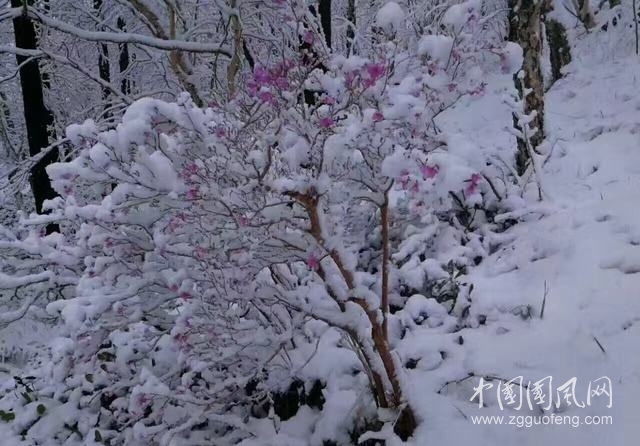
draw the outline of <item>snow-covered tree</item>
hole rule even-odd
[[[100,104],[120,98],[125,108],[101,108],[96,118],[66,128],[67,159],[47,169],[58,197],[46,203],[47,215],[19,215],[19,225],[3,229],[0,248],[6,258],[20,258],[20,268],[1,263],[0,288],[21,290],[23,302],[3,301],[12,319],[29,315],[60,320],[45,366],[33,383],[16,378],[12,393],[0,401],[2,413],[18,414],[11,427],[35,443],[135,445],[226,444],[277,437],[280,424],[293,416],[306,417],[317,445],[326,441],[344,444],[373,429],[380,438],[409,438],[421,421],[409,385],[405,335],[425,321],[448,332],[479,324],[469,317],[471,286],[458,279],[494,247],[495,214],[520,206],[510,172],[502,170],[497,152],[457,150],[453,136],[437,124],[440,117],[461,101],[471,101],[486,94],[486,73],[511,75],[522,66],[522,51],[491,28],[495,16],[483,2],[436,3],[415,27],[406,23],[407,8],[392,2],[358,25],[367,41],[355,36],[348,54],[332,49],[320,17],[303,2],[277,2],[263,10],[240,2],[227,16],[232,45],[223,86],[205,102],[197,60],[228,49],[204,41],[179,39],[177,30],[190,16],[172,3],[162,13],[131,1],[153,36],[129,30],[135,18],[118,10],[101,24],[110,31],[89,32],[28,7],[28,17],[64,35],[101,45],[127,44],[132,52],[164,50],[182,95],[137,98],[117,85],[137,63],[106,73],[104,50],[95,65]],[[251,25],[276,35],[267,48],[254,46],[242,36]],[[127,26],[124,31],[108,21],[125,15]],[[41,227],[58,224],[58,233],[44,234]],[[242,66],[240,48],[251,66]],[[345,397],[347,389],[360,397]]]
[[[488,209],[503,197],[475,166],[484,164],[449,152],[446,138],[435,125],[435,118],[459,100],[484,94],[481,66],[510,71],[519,69],[519,53],[513,45],[485,39],[481,12],[470,2],[450,10],[441,20],[445,33],[414,39],[402,33],[402,8],[395,4],[393,14],[378,15],[376,25],[383,31],[369,58],[331,55],[316,27],[303,28],[302,39],[315,49],[296,57],[287,49],[278,52],[286,57],[258,64],[228,103],[201,108],[186,94],[173,103],[155,99],[140,99],[128,108],[117,127],[103,132],[93,120],[68,129],[67,136],[79,150],[72,160],[48,167],[59,198],[50,202],[51,215],[24,222],[30,225],[54,220],[63,229],[55,240],[55,249],[78,259],[63,266],[77,275],[74,292],[48,305],[47,312],[61,316],[67,334],[54,344],[48,385],[39,386],[39,396],[52,399],[51,413],[75,413],[71,431],[54,433],[71,441],[76,437],[109,440],[111,444],[169,444],[174,436],[195,442],[218,436],[227,440],[254,435],[254,425],[246,420],[256,415],[256,392],[246,395],[248,385],[269,396],[303,364],[293,360],[330,330],[343,338],[334,348],[349,351],[357,387],[373,389],[361,405],[367,416],[376,419],[375,406],[391,411],[395,433],[406,439],[418,424],[402,367],[394,348],[402,337],[401,319],[390,307],[402,308],[407,298],[433,306],[449,302],[449,310],[462,317],[465,303],[443,293],[431,301],[419,294],[448,276],[447,265],[468,266],[487,249],[481,238],[462,236],[475,221],[469,209]],[[290,34],[300,32],[296,14],[308,11],[295,5],[281,9]],[[433,254],[452,242],[469,244],[436,259]],[[29,434],[38,439],[45,423],[36,421]],[[314,101],[303,100],[313,91]]]

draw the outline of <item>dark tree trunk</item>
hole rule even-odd
[[[523,56],[524,86],[532,91],[524,97],[522,81],[515,74],[514,82],[524,103],[524,113],[528,115],[535,112],[536,115],[530,124],[530,128],[538,130],[532,135],[528,135],[524,138],[518,138],[518,147],[516,162],[518,173],[523,175],[529,162],[529,150],[527,146],[527,137],[534,151],[544,140],[544,84],[540,61],[540,56],[542,47],[541,28],[541,19],[543,2],[509,0],[509,40],[519,44],[523,50]],[[525,131],[518,124],[518,117],[514,115],[514,127],[521,132]]]
[[[121,83],[120,87],[121,91],[124,95],[129,95],[132,89],[131,82],[128,76],[127,71],[129,67],[130,59],[128,44],[127,43],[119,44],[119,70],[121,77]],[[118,16],[117,22],[117,26],[120,31],[126,32],[126,25],[124,19]]]
[[[107,44],[102,43],[98,45],[98,59],[99,75],[101,79],[109,83],[111,79],[110,72],[110,68],[108,48]],[[108,99],[111,94],[110,89],[104,86],[102,88],[102,93],[103,99]]]
[[[119,55],[118,66],[121,77],[120,84],[120,91],[125,95],[131,94],[131,85],[126,72],[128,70],[130,57],[127,43],[122,43],[118,45]],[[111,70],[108,45],[105,42],[98,44],[98,59],[99,75],[101,79],[107,82],[111,83]],[[94,0],[94,9],[100,18],[102,15],[103,0]],[[120,31],[126,32],[126,25],[124,19],[118,17],[117,22],[117,26]],[[103,87],[103,99],[108,99],[112,94],[109,88]]]
[[[49,127],[53,125],[53,116],[50,110],[45,106],[41,73],[37,60],[32,60],[20,67],[20,78],[23,100],[25,120],[30,156],[37,156],[41,150],[49,145]],[[58,151],[56,147],[50,150],[40,161],[35,164],[31,171],[30,182],[37,212],[42,213],[44,200],[54,199],[57,195],[53,189],[45,168],[58,160]],[[37,48],[37,38],[35,28],[32,21],[24,15],[13,19],[16,47],[22,49],[33,50]],[[23,0],[11,0],[11,6],[16,7],[23,7]],[[58,231],[58,225],[48,225],[46,231],[49,233]],[[17,55],[17,62],[20,66],[29,58]],[[28,4],[32,4],[34,0],[28,0]]]
[[[321,27],[325,37],[327,47],[330,48],[332,47],[332,37],[331,24],[332,20],[331,13],[331,0],[319,0],[318,7],[319,16]]]
[[[563,76],[561,71],[563,67],[569,64],[572,60],[570,48],[565,27],[559,22],[553,19],[547,19],[545,23],[546,34],[550,52],[550,61],[552,72],[552,84]]]

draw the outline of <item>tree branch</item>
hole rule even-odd
[[[125,43],[142,45],[168,51],[184,51],[196,53],[209,53],[222,55],[231,58],[231,51],[219,45],[200,42],[177,40],[170,40],[157,38],[133,33],[121,33],[101,31],[88,31],[47,16],[38,11],[32,7],[27,7],[27,13],[28,17],[58,31],[75,36],[84,40],[98,42],[105,42],[122,44]],[[16,18],[24,14],[22,8],[12,8],[0,14],[0,21]]]

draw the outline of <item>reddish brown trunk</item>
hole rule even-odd
[[[383,251],[383,287],[381,303],[383,315],[383,322],[378,319],[378,309],[370,309],[366,300],[356,297],[351,298],[351,301],[359,305],[367,316],[371,325],[371,335],[378,358],[371,357],[366,353],[366,349],[362,349],[368,368],[372,371],[373,385],[377,393],[376,397],[381,407],[387,407],[401,410],[394,431],[404,440],[411,436],[417,426],[417,422],[411,406],[404,401],[403,393],[399,378],[397,368],[388,341],[386,326],[386,317],[388,310],[388,264],[387,260],[389,256],[389,227],[388,202],[385,196],[385,203],[381,208],[382,213]],[[309,217],[310,225],[309,232],[320,246],[324,246],[321,223],[318,212],[318,198],[307,194],[292,194],[305,209]],[[346,268],[337,250],[331,250],[327,252],[338,269],[349,290],[355,290],[355,282],[352,272]],[[382,377],[375,367],[379,359],[382,364],[386,375],[386,377],[391,385],[391,391],[387,390]],[[356,342],[360,342],[356,336],[352,336]]]

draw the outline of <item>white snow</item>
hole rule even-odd
[[[376,15],[376,24],[383,28],[397,31],[402,27],[405,21],[405,13],[401,6],[398,3],[391,1],[382,6]]]
[[[452,37],[441,35],[428,35],[421,38],[418,45],[418,54],[423,55],[428,55],[432,60],[445,63],[450,57],[454,41]]]
[[[472,312],[488,317],[486,326],[466,329],[454,335],[437,336],[424,327],[422,335],[413,332],[415,346],[425,343],[423,358],[431,358],[429,351],[444,349],[449,357],[434,371],[411,370],[414,401],[426,421],[412,444],[490,445],[494,444],[631,445],[640,434],[640,428],[633,420],[640,393],[640,347],[637,340],[640,329],[640,224],[635,204],[640,185],[640,154],[637,135],[640,130],[640,103],[631,92],[636,90],[640,71],[638,59],[631,57],[604,64],[573,65],[566,79],[560,80],[547,94],[547,126],[552,152],[542,171],[550,200],[542,207],[531,202],[529,213],[518,211],[520,223],[507,232],[513,238],[475,269],[468,280],[474,284]],[[465,378],[468,373],[510,379],[522,375],[527,382],[553,375],[555,388],[576,376],[579,399],[585,400],[588,382],[606,375],[613,383],[613,408],[607,409],[601,402],[588,407],[563,406],[559,414],[574,417],[613,416],[613,426],[561,426],[473,425],[470,417],[480,415],[524,416],[540,414],[498,408],[494,390],[484,392],[495,396],[481,409],[470,401],[478,377],[448,386],[442,395],[435,394],[448,380]],[[458,128],[460,138],[485,144],[502,144],[500,124],[507,111],[489,97],[452,111],[440,119],[442,126]],[[525,322],[517,314],[529,305],[534,318]],[[462,336],[465,344],[456,346],[456,336]],[[544,300],[544,316],[540,318]]]
[[[547,142],[537,164],[545,195],[538,201],[536,178],[530,177],[521,194],[505,196],[495,223],[516,222],[499,234],[481,228],[462,243],[432,215],[420,216],[396,237],[402,240],[391,259],[399,265],[389,280],[419,289],[428,281],[450,279],[442,259],[454,258],[466,271],[460,274],[459,300],[451,310],[425,293],[412,293],[388,320],[394,359],[400,367],[406,395],[422,424],[406,445],[492,446],[497,445],[632,446],[640,439],[637,405],[640,400],[640,233],[637,204],[640,191],[640,60],[607,41],[590,52],[599,32],[584,36],[574,48],[576,55],[566,74],[546,94]],[[113,256],[90,255],[81,250],[114,243],[93,220],[108,220],[111,211],[132,197],[146,199],[149,192],[126,183],[126,175],[137,172],[153,191],[166,191],[176,202],[185,187],[172,158],[181,141],[165,138],[162,152],[139,135],[151,128],[148,111],[157,107],[167,116],[186,121],[180,107],[147,98],[129,108],[127,126],[98,135],[93,120],[67,128],[69,139],[88,148],[88,155],[70,165],[55,164],[48,171],[60,179],[53,185],[60,191],[77,180],[71,173],[87,181],[101,180],[82,167],[85,161],[125,179],[110,195],[87,207],[68,199],[67,214],[87,222],[77,230],[83,246],[66,248],[96,274],[81,277],[74,295],[32,309],[44,286],[72,280],[30,258],[36,255],[63,267],[68,259],[53,248],[62,238],[42,238],[33,232],[23,242],[1,233],[0,248],[17,251],[35,265],[12,275],[13,267],[0,258],[0,293],[19,286],[31,292],[0,315],[2,325],[33,311],[40,320],[59,315],[66,326],[46,329],[26,319],[19,330],[2,331],[0,372],[1,410],[22,409],[13,425],[0,420],[0,444],[21,445],[18,431],[36,420],[27,440],[48,446],[64,444],[51,437],[66,423],[97,424],[77,408],[78,399],[89,386],[85,376],[68,377],[71,368],[95,365],[95,354],[73,363],[75,328],[92,324],[108,309],[123,313],[155,297],[145,290],[166,284],[178,295],[206,294],[191,278],[192,264],[140,271],[140,277],[127,277],[117,257],[118,242],[127,241],[127,232],[113,245]],[[274,388],[286,386],[292,377],[323,381],[324,410],[304,406],[291,419],[238,417],[232,408],[226,415],[209,414],[210,419],[251,434],[235,443],[245,446],[321,446],[328,437],[346,446],[351,441],[346,430],[375,411],[365,374],[344,333],[308,315],[326,315],[332,322],[353,324],[362,335],[370,323],[352,300],[341,314],[327,294],[330,287],[342,304],[350,291],[376,308],[380,302],[376,274],[357,270],[353,290],[348,290],[334,267],[323,285],[310,280],[311,261],[287,258],[294,266],[278,280],[291,283],[290,293],[298,293],[301,314],[288,320],[290,308],[273,309],[284,353],[272,356],[276,365],[265,380]],[[481,174],[491,163],[509,171],[515,147],[508,94],[513,88],[511,73],[522,64],[522,50],[509,43],[503,53],[503,74],[490,77],[483,96],[463,98],[436,118],[444,148],[424,153],[396,145],[381,163],[381,175],[398,185],[409,172],[429,167],[430,176],[415,187],[437,211],[451,203],[450,193],[477,181],[464,199],[466,205],[478,204],[493,192]],[[181,397],[147,367],[131,373],[135,361],[158,350],[172,382],[195,387],[195,371],[204,376],[220,373],[218,358],[206,358],[217,366],[194,359],[188,374],[172,370],[188,354],[173,345],[192,318],[187,303],[170,310],[180,321],[152,345],[145,345],[152,326],[141,321],[105,335],[118,354],[109,365],[130,377],[131,395],[120,395],[111,409],[142,414],[155,397]],[[578,400],[585,401],[588,383],[605,376],[612,381],[612,408],[601,394],[590,407],[564,404],[545,411],[501,408],[495,394],[497,384],[521,376],[526,383],[552,376],[554,388],[576,377]],[[63,387],[72,397],[51,409],[51,416],[37,421],[36,402],[23,402],[15,377],[32,370]],[[367,161],[362,152],[348,148],[371,124],[374,108],[369,108],[361,122],[354,118],[338,122],[324,149],[325,162]],[[212,45],[197,42],[169,41],[130,34],[115,38],[116,33],[82,31],[47,18],[49,26],[93,40],[110,38],[109,42],[139,42],[165,49],[216,50]],[[419,83],[410,75],[393,87],[393,100],[384,111],[384,120],[407,119],[424,108],[412,89]],[[179,240],[162,226],[135,243],[152,245],[144,255],[153,258],[165,250],[188,254],[190,234],[179,234]],[[191,401],[162,408],[164,419],[187,431],[203,421],[200,416],[211,401]],[[311,161],[311,143],[293,132],[281,141],[282,165],[294,170]],[[362,228],[343,228],[338,222],[321,234],[328,250],[343,257],[342,267],[356,271],[360,259],[343,246],[342,233]],[[331,192],[331,180],[324,171],[307,184],[294,175],[268,181],[274,190],[306,192],[310,186],[322,194]],[[418,40],[418,53],[443,64],[451,56],[453,37],[431,35]],[[163,445],[183,444],[164,425],[135,421],[129,432],[131,445],[144,444],[151,432],[163,432]],[[458,2],[442,17],[443,24],[457,31],[479,12],[480,0]],[[388,31],[404,28],[406,13],[398,3],[388,2],[376,13],[375,24]],[[520,426],[509,421],[540,414],[579,418],[583,425]],[[230,363],[273,335],[243,319],[248,341],[239,352],[225,350]],[[9,360],[14,347],[24,345],[30,354],[36,348],[46,352],[33,364]],[[241,267],[255,259],[229,241],[224,260]],[[288,210],[287,203],[264,202],[259,217],[276,220]],[[471,399],[480,377],[492,382],[482,407]],[[214,225],[200,228],[214,250],[226,251]],[[273,161],[256,148],[244,159],[260,169]],[[133,209],[136,218],[160,220],[166,210]],[[388,427],[364,437],[387,439],[388,446],[401,444]],[[584,425],[586,416],[612,416],[613,425]],[[113,163],[111,146],[128,146],[136,144],[136,151],[121,151],[122,164]],[[504,416],[504,425],[473,423],[475,416]],[[424,258],[419,255],[437,234],[436,256]],[[392,206],[403,200],[409,192],[400,188],[391,192]],[[521,186],[497,181],[497,192],[505,194]],[[100,444],[91,438],[70,440],[64,446]],[[464,327],[452,311],[465,306],[468,314]],[[340,102],[339,81],[324,84]],[[22,220],[24,226],[46,222],[47,215]],[[193,128],[201,129],[205,118],[193,110]],[[292,230],[283,241],[292,244],[304,239]],[[222,342],[214,330],[198,342]],[[325,224],[332,209],[318,209],[318,219]],[[306,256],[317,256],[316,245],[298,250]],[[435,87],[448,79],[442,74],[429,79]],[[352,58],[344,63],[360,69],[364,63]],[[227,308],[229,314],[241,312],[236,301]],[[54,402],[53,392],[42,395],[42,403]],[[107,288],[101,281],[118,283],[122,288]],[[47,338],[48,349],[33,342]],[[402,300],[394,287],[391,301]],[[329,259],[315,259],[314,263],[330,265]],[[215,444],[209,439],[186,444]],[[457,220],[450,224],[461,229],[465,223]],[[233,215],[239,221],[254,215]],[[374,194],[360,197],[373,202]],[[477,254],[482,263],[471,264]]]

